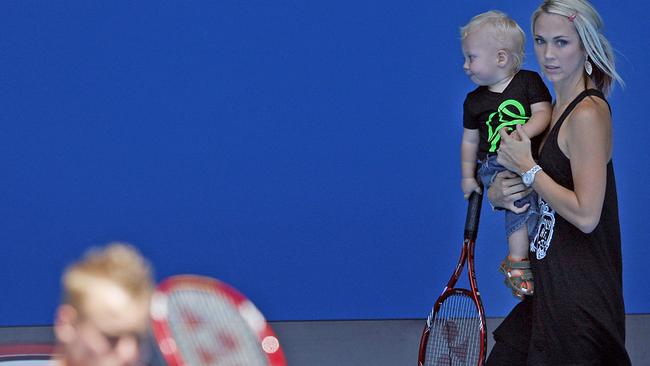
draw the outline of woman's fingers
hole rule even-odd
[[[504,178],[502,188],[503,186],[503,191],[504,195],[510,195],[521,192],[527,192],[523,194],[526,195],[532,190],[525,186],[520,176],[516,175],[508,178]]]
[[[527,189],[520,190],[510,196],[510,198],[513,202],[523,198],[529,195],[532,191],[532,189],[530,188],[525,188]]]
[[[520,141],[528,142],[530,141],[529,137],[526,133],[523,127],[524,126],[519,124],[516,126],[516,130],[518,134]]]
[[[521,180],[518,175],[510,171],[504,170],[496,175],[494,179],[493,183],[503,188],[511,186],[521,182]]]
[[[507,129],[505,128],[503,128],[499,130],[499,133],[501,137],[501,142],[506,141],[512,138],[507,131]]]
[[[525,196],[529,194],[531,189],[527,187],[520,181],[517,182],[504,188],[504,194],[508,196],[511,195],[521,195]],[[514,200],[521,198],[522,197],[518,197]]]
[[[524,212],[522,211],[526,210],[515,206],[514,202],[528,195],[532,190],[531,188],[527,188],[522,182],[521,178],[518,174],[508,171],[504,171],[497,174],[488,192],[488,198],[495,207],[502,207],[518,213]]]
[[[510,143],[513,138],[506,133],[504,128],[499,131],[501,136],[500,145],[497,151],[497,162],[505,167],[511,171],[510,165],[511,161],[510,156]]]

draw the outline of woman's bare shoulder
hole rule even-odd
[[[598,97],[588,97],[581,101],[567,119],[565,125],[566,129],[563,135],[561,146],[566,155],[571,158],[580,151],[588,155],[594,155],[598,151],[603,151],[607,157],[611,154],[611,118],[609,108],[607,102]]]
[[[573,125],[574,128],[584,124],[593,125],[595,123],[609,123],[611,119],[609,107],[606,101],[598,97],[592,97],[586,97],[577,105],[568,118],[570,122],[569,125]]]

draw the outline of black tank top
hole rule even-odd
[[[625,350],[625,316],[622,289],[622,260],[617,198],[613,164],[611,160],[607,163],[607,176],[605,196],[600,221],[592,233],[585,234],[558,214],[540,198],[540,205],[543,210],[539,227],[531,246],[531,262],[535,278],[535,295],[532,300],[532,331],[529,352],[529,360],[539,360],[553,365],[568,364],[580,364],[629,365],[630,361]],[[584,91],[572,101],[549,132],[539,156],[538,165],[557,183],[570,190],[574,190],[570,159],[561,151],[558,142],[558,133],[566,118],[581,100],[587,97],[605,98],[600,91],[590,89]]]
[[[544,210],[540,229],[531,246],[531,257],[535,280],[536,297],[533,302],[533,333],[531,347],[540,341],[547,345],[543,351],[547,360],[560,361],[585,362],[598,354],[604,365],[628,365],[630,361],[625,350],[625,310],[623,302],[621,239],[618,217],[618,205],[612,160],[607,163],[607,183],[600,221],[592,233],[585,234],[543,202]],[[538,163],[553,180],[567,189],[574,190],[571,162],[558,146],[558,133],[568,115],[585,97],[605,98],[599,90],[589,89],[584,91],[571,102],[550,131],[540,153]]]

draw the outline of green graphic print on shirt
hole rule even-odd
[[[488,117],[486,123],[488,131],[488,141],[490,144],[489,152],[494,152],[497,150],[500,139],[499,131],[505,127],[508,132],[512,131],[514,126],[518,124],[523,125],[531,117],[526,115],[524,107],[521,103],[513,99],[507,99],[499,105],[496,112],[491,113]]]

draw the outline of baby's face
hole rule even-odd
[[[499,49],[494,39],[486,32],[479,28],[471,32],[467,36],[462,42],[462,49],[464,58],[463,69],[473,82],[479,85],[484,85],[489,86],[496,83],[502,79],[503,70],[497,66]]]

